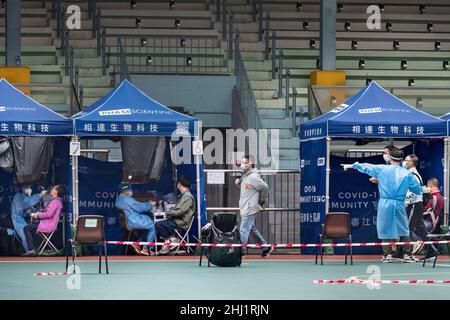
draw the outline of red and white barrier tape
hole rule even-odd
[[[53,272],[42,272],[38,273],[35,273],[34,276],[49,276],[64,275],[68,275],[72,273],[64,272],[59,272],[57,273]]]
[[[106,244],[115,245],[129,245],[152,246],[158,245],[159,246],[165,245],[185,247],[236,247],[259,248],[269,247],[276,248],[294,248],[317,247],[358,247],[381,246],[407,245],[422,244],[450,244],[450,240],[442,240],[438,241],[425,241],[403,242],[381,242],[359,243],[334,243],[312,244],[235,244],[227,243],[229,244],[207,243],[192,243],[158,242],[142,242],[120,241],[105,241]]]
[[[450,280],[369,280],[349,279],[341,279],[337,280],[314,280],[313,283],[317,285],[324,284],[374,284],[372,285],[381,284],[450,284]]]

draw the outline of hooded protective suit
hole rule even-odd
[[[17,192],[14,197],[11,204],[11,214],[14,227],[15,231],[20,238],[24,248],[27,252],[29,250],[24,231],[24,227],[28,224],[25,219],[25,214],[26,210],[37,204],[41,198],[40,194],[37,194],[30,196],[22,192]]]
[[[152,219],[149,216],[142,214],[152,209],[152,205],[147,202],[140,202],[136,200],[130,195],[119,195],[116,200],[115,205],[117,208],[123,210],[125,213],[127,220],[129,226],[134,229],[145,229],[149,230],[147,237],[147,241],[151,242],[155,240],[154,229],[154,224]]]
[[[422,195],[422,188],[415,177],[406,169],[398,165],[380,165],[362,164],[355,162],[352,167],[361,172],[369,175],[378,179],[378,183],[380,198],[378,203],[377,224],[377,231],[379,239],[397,239],[401,237],[410,235],[408,218],[405,209],[405,201],[408,190],[418,195]]]

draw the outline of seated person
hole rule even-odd
[[[23,256],[36,256],[35,243],[34,239],[36,232],[40,232],[48,234],[52,232],[56,229],[63,206],[62,199],[64,192],[64,187],[61,185],[56,185],[51,188],[50,194],[53,200],[49,201],[42,212],[33,213],[32,216],[33,219],[39,219],[40,221],[35,221],[25,227],[24,230],[29,250]]]
[[[30,251],[30,247],[29,249],[24,231],[24,229],[28,224],[26,220],[27,211],[37,204],[41,199],[48,192],[45,190],[41,191],[41,193],[32,195],[32,188],[28,185],[23,185],[20,187],[20,191],[15,194],[11,204],[11,216],[15,231],[19,237],[26,252]]]
[[[430,178],[427,182],[427,187],[430,188],[430,197],[424,209],[424,220],[425,226],[430,234],[437,231],[435,230],[439,224],[439,218],[440,214],[444,207],[444,202],[439,190],[439,184],[437,178]]]
[[[127,222],[130,227],[134,229],[143,229],[148,230],[146,241],[151,243],[155,240],[153,219],[145,213],[150,211],[155,204],[154,202],[142,202],[138,201],[133,198],[133,191],[130,183],[121,183],[119,187],[120,191],[120,194],[116,200],[115,205],[117,208],[123,210],[126,216]],[[147,246],[143,249],[137,245],[133,245],[134,250],[141,255],[147,255],[152,254],[151,250]]]
[[[180,239],[175,238],[175,229],[182,229],[186,232],[190,225],[195,209],[195,204],[193,196],[190,192],[191,182],[189,178],[185,176],[181,176],[177,184],[177,188],[181,193],[177,198],[177,204],[166,212],[164,220],[156,222],[155,226],[158,237],[171,242],[176,242]],[[161,254],[167,254],[177,246],[165,246],[158,252]]]

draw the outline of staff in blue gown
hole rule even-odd
[[[32,188],[28,185],[22,185],[19,192],[16,193],[12,201],[11,206],[11,216],[15,231],[19,237],[26,252],[29,250],[24,231],[24,227],[28,224],[26,221],[26,213],[28,209],[30,209],[40,201],[42,197],[46,194],[46,190],[41,191],[41,193],[32,195]]]
[[[134,229],[144,229],[148,230],[147,237],[146,241],[151,242],[155,241],[155,237],[154,224],[153,219],[149,215],[145,214],[151,210],[154,204],[150,202],[142,202],[138,201],[133,198],[133,191],[129,183],[123,183],[119,186],[120,194],[116,200],[115,205],[117,208],[123,210],[126,216],[127,222],[130,227]],[[134,244],[133,247],[138,254],[144,255],[148,255],[151,253],[148,248],[141,250],[140,246]]]
[[[403,151],[396,148],[390,151],[390,165],[383,165],[361,164],[357,162],[352,165],[345,165],[344,169],[352,168],[376,178],[378,182],[380,197],[378,204],[377,221],[377,231],[379,239],[390,242],[397,241],[410,241],[410,234],[408,220],[404,204],[408,190],[418,195],[422,195],[422,188],[415,177],[406,169],[401,166],[403,155]],[[404,262],[413,262],[418,261],[411,255],[411,246],[405,246],[403,258],[395,256],[391,246],[383,246],[384,253],[382,262],[391,262],[400,258]]]

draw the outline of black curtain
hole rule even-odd
[[[127,181],[139,183],[144,183],[151,179],[159,180],[164,165],[165,157],[166,140],[165,137],[124,137],[121,139],[121,143],[123,162],[123,181]]]
[[[14,159],[14,182],[17,184],[40,184],[44,182],[50,167],[53,153],[53,146],[54,142],[53,138],[47,137],[11,137],[11,143]]]

